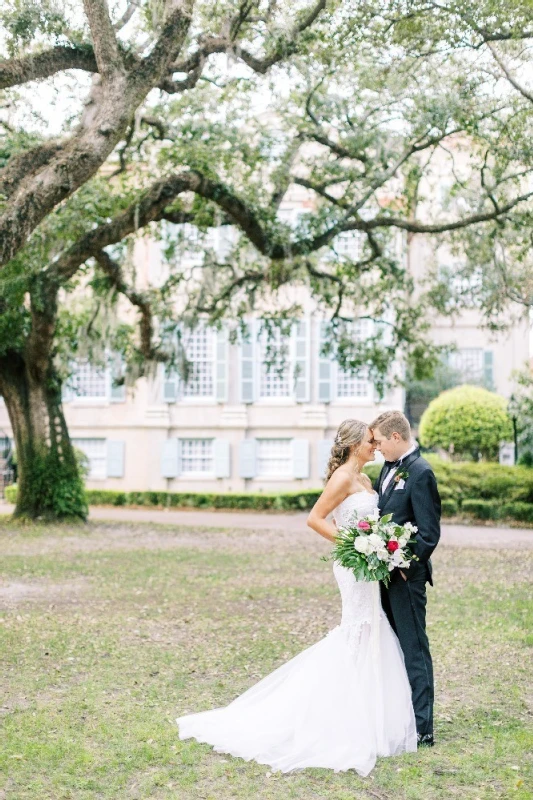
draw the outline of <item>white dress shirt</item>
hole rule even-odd
[[[381,490],[382,494],[384,493],[386,489],[393,477],[398,467],[395,467],[389,471],[383,482]],[[415,441],[413,445],[400,457],[398,466],[400,466],[404,459],[418,448],[418,443]]]

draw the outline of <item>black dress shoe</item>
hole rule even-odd
[[[433,734],[423,734],[417,733],[417,747],[434,747],[434,739]]]

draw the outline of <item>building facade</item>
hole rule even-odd
[[[322,355],[325,322],[302,289],[297,291],[304,314],[284,338],[279,334],[269,346],[260,334],[259,319],[248,320],[248,337],[231,344],[227,330],[216,331],[202,327],[184,334],[184,345],[191,371],[187,383],[161,367],[152,379],[141,378],[132,389],[114,385],[112,368],[97,368],[87,363],[78,363],[71,388],[64,394],[65,417],[74,445],[85,452],[90,462],[89,488],[124,490],[210,491],[223,492],[294,490],[321,486],[333,438],[339,423],[350,416],[369,422],[383,410],[404,408],[404,389],[394,388],[381,400],[364,370],[356,375],[343,372],[334,359]],[[492,338],[481,328],[479,314],[474,308],[455,319],[434,318],[430,335],[437,344],[456,343],[458,350],[449,357],[465,382],[482,383],[508,398],[512,390],[512,371],[523,367],[529,358],[529,327],[526,321]],[[158,286],[166,277],[158,243],[147,238],[138,243],[136,255],[141,281]],[[405,258],[406,265],[415,275],[422,274],[429,251],[423,237],[415,237]],[[207,245],[223,251],[228,245],[228,229],[213,230]],[[359,243],[356,236],[342,236],[338,248],[356,259]],[[0,401],[0,431],[13,438],[5,405]],[[299,199],[280,210],[287,219],[294,220],[303,206]],[[354,337],[372,337],[372,323],[363,320],[353,331]],[[187,256],[193,264],[206,243],[199,240]]]

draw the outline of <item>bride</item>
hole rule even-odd
[[[364,777],[373,769],[377,756],[390,756],[417,749],[416,728],[409,683],[399,642],[381,607],[378,582],[357,581],[353,573],[335,562],[333,568],[342,599],[341,622],[321,640],[278,668],[227,706],[178,718],[180,740],[190,738],[213,745],[215,750],[258,762],[284,772],[309,767],[329,768],[338,771],[354,769]],[[368,515],[377,508],[377,496],[362,468],[376,454],[371,432],[363,422],[348,419],[339,426],[328,465],[326,487],[308,517],[308,526],[332,543],[339,528],[356,518]],[[332,511],[335,524],[327,519]]]

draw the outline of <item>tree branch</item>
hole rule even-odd
[[[113,24],[114,31],[120,31],[129,21],[132,17],[138,7],[140,7],[140,2],[137,0],[129,0],[127,7],[122,17]]]
[[[184,173],[165,180],[156,182],[140,200],[110,222],[91,230],[49,265],[47,271],[50,276],[62,281],[70,279],[84,262],[95,256],[104,248],[120,241],[128,235],[143,227],[152,221],[163,218],[163,212],[181,192],[192,190],[200,182],[199,178],[191,173]]]
[[[533,93],[524,88],[514,77],[503,60],[498,54],[493,46],[487,41],[487,46],[496,62],[504,74],[509,83],[526,99],[533,104]]]
[[[47,268],[49,275],[59,280],[66,280],[72,277],[84,262],[104,248],[119,241],[152,221],[166,219],[180,224],[184,221],[190,221],[190,217],[184,217],[182,211],[174,212],[165,210],[180,193],[191,191],[216,203],[243,232],[260,253],[273,260],[281,261],[306,255],[328,245],[340,233],[353,230],[366,232],[373,254],[359,266],[365,266],[381,254],[378,244],[371,235],[374,230],[393,227],[413,233],[441,233],[456,230],[502,217],[517,205],[533,196],[533,191],[520,196],[496,209],[468,216],[462,219],[436,225],[420,223],[399,217],[379,216],[366,220],[359,218],[342,220],[317,236],[292,242],[271,238],[269,231],[262,226],[255,212],[223,184],[209,179],[197,173],[185,172],[155,183],[139,201],[110,222],[91,230]]]
[[[87,44],[79,45],[59,45],[39,53],[31,54],[23,57],[0,61],[0,89],[4,89],[31,81],[46,78],[66,69],[78,69],[94,73],[99,71],[92,46]]]
[[[24,151],[11,157],[4,168],[0,172],[0,193],[7,198],[11,196],[16,190],[20,182],[24,179],[35,173],[49,162],[60,151],[62,146],[60,142],[54,141],[50,141],[39,145],[27,151]]]
[[[136,78],[143,84],[151,86],[162,80],[171,65],[180,53],[192,20],[192,15],[194,0],[167,0],[165,7],[166,15],[159,37],[150,54],[144,58],[136,71]]]
[[[276,45],[271,54],[260,59],[246,50],[238,46],[234,46],[234,54],[243,61],[255,72],[261,74],[265,74],[274,64],[296,52],[299,34],[312,25],[319,15],[326,7],[326,0],[319,0],[307,13],[302,15],[300,22],[294,25],[287,37],[280,37]]]
[[[165,356],[153,347],[152,339],[154,331],[152,310],[149,297],[129,286],[124,278],[120,265],[103,249],[94,253],[94,258],[102,270],[111,281],[115,288],[128,299],[130,303],[138,308],[141,316],[140,323],[140,349],[144,358],[148,360],[165,361]]]
[[[114,29],[110,18],[106,0],[83,0],[84,8],[91,32],[98,69],[103,81],[109,82],[118,74],[123,73],[124,67]]]

